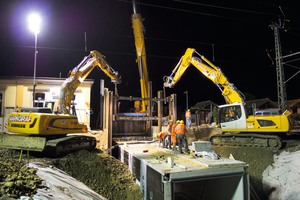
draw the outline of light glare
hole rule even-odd
[[[30,30],[36,34],[40,32],[40,28],[41,20],[39,16],[40,15],[34,14],[30,14],[28,18],[29,24],[29,26]]]

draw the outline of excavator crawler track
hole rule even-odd
[[[51,157],[55,157],[59,156],[82,149],[91,150],[95,149],[96,145],[96,141],[95,137],[80,135],[65,136],[56,138],[48,138],[40,136],[17,135],[13,134],[0,134],[0,148],[4,148],[21,150],[25,150],[37,152],[41,152],[41,153]]]
[[[215,135],[210,138],[212,145],[223,146],[232,146],[247,147],[260,148],[264,148],[273,150],[277,150],[281,148],[282,144],[281,139],[279,136],[273,135],[250,134],[243,134],[239,133],[241,134],[221,134]]]
[[[48,140],[46,144],[46,148],[45,148],[44,152],[48,154],[51,154],[51,156],[57,156],[64,155],[68,153],[83,149],[90,150],[91,150],[95,149],[96,145],[96,139],[93,137],[85,136],[81,136],[77,135],[79,136],[68,136],[60,138]]]

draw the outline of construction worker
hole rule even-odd
[[[167,132],[163,131],[158,134],[159,146],[160,148],[162,141],[163,143],[163,139],[166,134],[167,136]]]
[[[168,145],[170,150],[171,148],[171,135],[173,123],[173,120],[170,120],[168,125],[167,126],[167,134],[164,136],[163,141],[163,147],[166,147],[167,149]]]
[[[176,136],[176,127],[179,123],[180,125],[180,120],[177,120],[176,124],[175,122],[174,125],[172,127],[171,138],[171,142],[173,145],[172,151],[173,149],[173,152],[176,148],[177,137]]]
[[[187,144],[187,140],[185,135],[186,129],[185,124],[184,126],[184,121],[182,120],[179,122],[181,123],[176,126],[176,135],[180,153],[184,153],[182,151],[182,142],[184,142],[185,153],[188,153]]]
[[[188,109],[185,115],[187,124],[188,126],[189,129],[191,125],[191,113],[189,109]]]

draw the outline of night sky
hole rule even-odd
[[[284,29],[280,30],[283,55],[300,52],[300,17],[296,2],[292,4],[285,1],[258,1],[254,0],[236,1],[156,0],[136,0],[141,14],[144,20],[147,63],[149,78],[153,83],[153,93],[155,97],[158,90],[163,90],[163,76],[170,74],[187,48],[194,48],[222,70],[228,79],[249,98],[268,98],[277,102],[276,66],[271,63],[275,60],[274,47],[274,34],[269,25],[273,22],[285,21]],[[118,86],[120,96],[140,96],[139,78],[131,19],[133,11],[131,0],[115,0],[81,1],[77,0],[51,1],[42,0],[36,1],[31,1],[9,0],[0,2],[0,56],[1,76],[33,76],[34,48],[34,34],[28,30],[27,17],[32,10],[38,13],[42,16],[42,24],[41,31],[38,35],[38,48],[37,77],[67,77],[69,71],[73,68],[92,50],[96,50],[105,55],[108,62],[122,77],[122,84]],[[191,66],[173,89],[166,88],[167,95],[177,92],[179,108],[185,109],[186,105],[184,90],[189,92],[189,107],[200,101],[211,100],[220,104],[225,104],[224,100],[218,88],[195,68]],[[92,96],[92,107],[98,104],[99,79],[104,79],[107,88],[113,90],[114,86],[102,71],[95,69],[87,78],[95,80]],[[286,83],[288,100],[300,98],[300,93],[298,89],[300,75],[298,74]],[[285,66],[285,79],[288,79],[300,70],[299,62],[289,62]],[[299,54],[283,61],[296,60],[300,58]],[[87,35],[87,51],[85,51],[84,31]],[[268,57],[266,49],[270,52],[272,60]]]

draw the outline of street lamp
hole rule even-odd
[[[28,18],[29,23],[29,27],[32,32],[34,32],[35,36],[35,44],[34,61],[34,73],[33,90],[33,106],[34,108],[35,97],[36,79],[36,68],[37,52],[38,54],[37,47],[37,35],[40,31],[40,26],[41,20],[39,16],[40,15],[34,14],[30,14]]]

